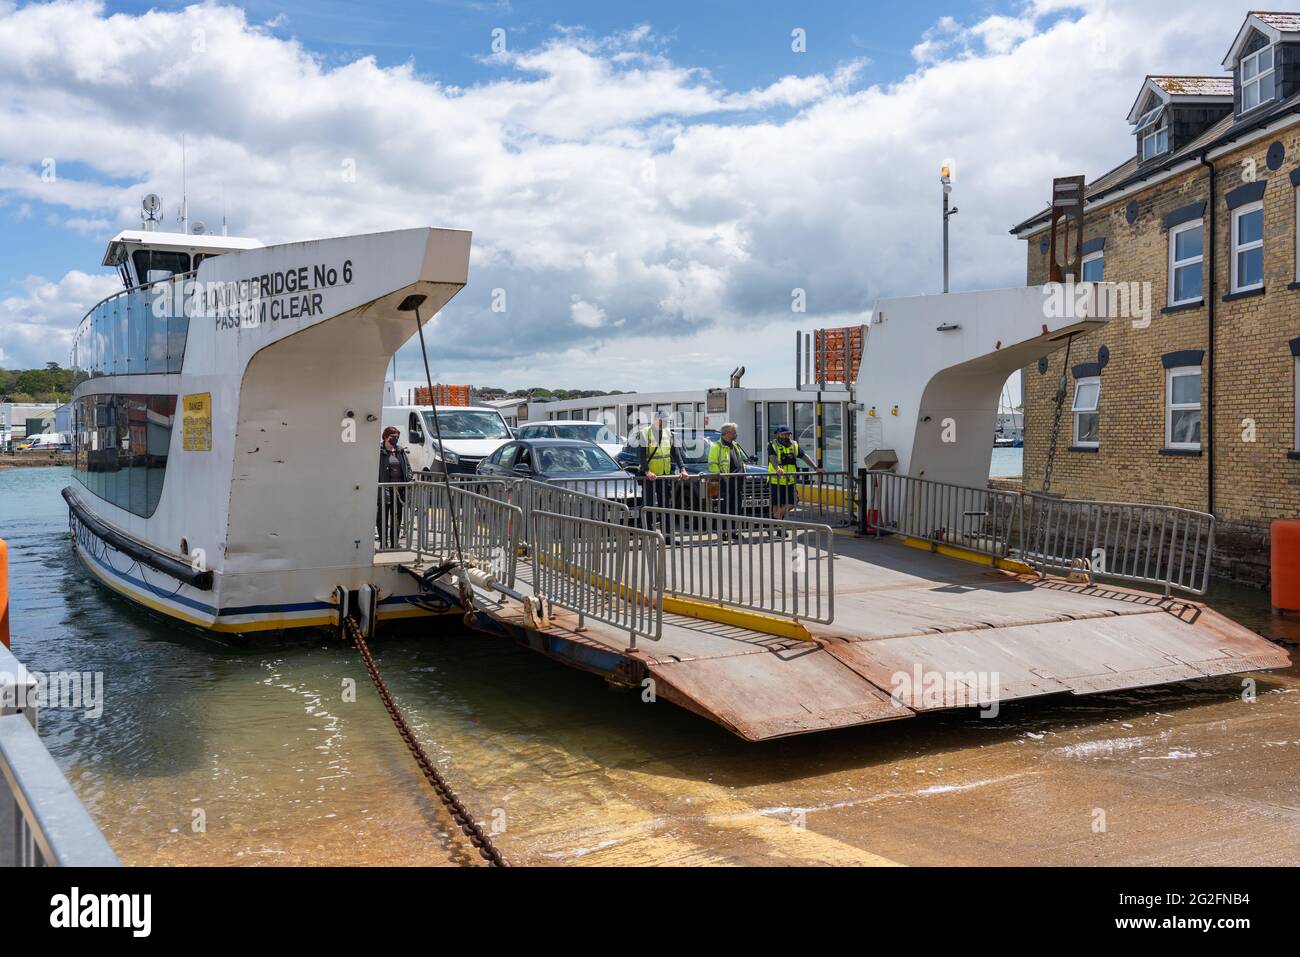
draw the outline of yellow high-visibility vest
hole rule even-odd
[[[671,456],[673,439],[671,429],[665,427],[656,439],[653,425],[647,425],[640,431],[640,437],[647,452],[647,471],[657,475],[666,475],[670,473],[672,466]]]
[[[783,485],[793,484],[795,480],[794,474],[797,470],[797,462],[800,452],[797,442],[793,441],[788,445],[781,445],[774,441],[769,444],[768,466],[769,480],[772,484]]]
[[[738,445],[734,443],[728,447],[720,440],[709,444],[708,465],[710,473],[731,473],[735,471],[744,472],[743,464],[739,470],[733,469],[733,459],[730,451],[734,448],[743,463],[743,456]]]

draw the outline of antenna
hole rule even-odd
[[[187,183],[186,143],[185,134],[182,134],[182,193],[183,197],[178,217],[181,227],[181,232],[184,233],[188,232]]]

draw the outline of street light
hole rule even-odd
[[[941,179],[943,199],[943,293],[949,293],[949,217],[958,214],[958,207],[949,208],[949,195],[951,191],[951,171],[949,165],[945,164],[941,166]]]

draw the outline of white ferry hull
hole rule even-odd
[[[95,493],[95,471],[79,472],[71,490],[101,535],[73,516],[75,550],[92,575],[109,588],[163,615],[216,633],[248,633],[336,625],[336,590],[377,586],[380,622],[432,613],[411,603],[419,597],[417,582],[391,562],[377,562],[374,544],[380,422],[386,369],[394,352],[416,332],[416,313],[397,309],[409,295],[424,296],[418,316],[426,324],[467,282],[470,233],[424,228],[246,250],[205,260],[194,277],[207,299],[195,299],[179,373],[95,376],[79,384],[73,398],[89,408],[115,394],[175,396],[176,404],[161,492],[148,516]],[[164,569],[186,565],[212,574],[198,587],[115,549],[111,542],[150,549],[162,557]],[[197,424],[185,412],[194,403],[208,410]],[[96,438],[83,428],[78,440],[94,448]]]

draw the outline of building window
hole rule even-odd
[[[1294,190],[1295,196],[1296,226],[1296,268],[1295,277],[1300,282],[1300,186]]]
[[[1100,378],[1095,376],[1076,380],[1072,408],[1074,423],[1072,444],[1077,447],[1088,448],[1097,448],[1099,444],[1099,415],[1098,410],[1100,383]]]
[[[1294,405],[1293,450],[1300,450],[1300,356],[1294,356],[1293,361],[1293,387]]]
[[[1193,302],[1202,299],[1203,242],[1202,220],[1198,219],[1177,226],[1170,230],[1169,241],[1169,305],[1174,306]]]
[[[1235,209],[1232,215],[1232,238],[1233,246],[1232,269],[1232,292],[1238,292],[1263,287],[1263,202],[1254,202]]]
[[[1084,256],[1082,263],[1082,281],[1090,281],[1097,282],[1102,281],[1104,268],[1104,251],[1098,251]]]
[[[1172,449],[1200,450],[1201,429],[1201,371],[1199,367],[1170,368],[1167,373],[1166,404],[1166,447]]]
[[[1270,45],[1240,60],[1241,108],[1244,113],[1272,99],[1274,95],[1274,52]]]
[[[1158,125],[1142,136],[1142,159],[1147,160],[1168,150],[1168,131],[1167,118],[1162,118]]]

